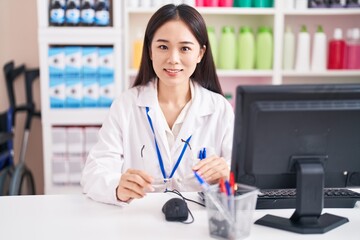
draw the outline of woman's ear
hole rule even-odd
[[[206,51],[206,47],[204,44],[200,49],[200,50],[197,63],[200,63]]]

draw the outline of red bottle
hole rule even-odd
[[[346,46],[345,42],[343,39],[342,34],[342,30],[338,28],[336,28],[334,32],[334,38],[329,42],[328,55],[328,69],[344,69],[345,48]]]

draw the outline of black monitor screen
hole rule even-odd
[[[341,187],[360,186],[360,84],[324,84],[322,85],[272,85],[238,86],[236,96],[235,122],[232,161],[232,168],[237,182],[255,186],[261,189],[297,188],[297,194],[302,191],[302,198],[312,197],[314,192],[322,194],[322,187],[335,188]],[[322,195],[313,198],[318,199],[310,204],[315,205],[308,211],[317,213],[321,212],[323,205]],[[300,203],[298,195],[296,211],[307,208],[309,203]],[[320,173],[312,179],[307,175],[311,174],[313,166]],[[299,173],[298,169],[308,169],[306,173]],[[288,224],[292,226],[293,222]]]
[[[232,168],[235,173],[238,182],[256,186],[261,189],[296,188],[296,176],[293,166],[294,158],[306,156],[316,156],[323,157],[325,173],[325,187],[336,187],[359,186],[360,160],[360,85],[298,85],[262,86],[245,86],[237,88]]]

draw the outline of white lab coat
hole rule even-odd
[[[129,168],[144,170],[155,178],[154,187],[159,191],[163,191],[163,177],[160,169],[154,141],[154,136],[148,121],[145,107],[150,107],[149,114],[152,120],[155,133],[167,176],[169,176],[185,144],[181,139],[185,140],[192,136],[189,143],[191,148],[187,147],[181,162],[171,181],[171,187],[180,191],[199,191],[200,187],[194,176],[191,167],[199,160],[197,156],[201,148],[206,147],[209,155],[214,154],[225,158],[230,167],[233,132],[234,116],[232,107],[224,97],[208,90],[194,82],[192,102],[179,133],[171,150],[167,141],[164,123],[164,117],[158,102],[156,82],[152,81],[146,86],[139,86],[123,92],[113,103],[99,133],[99,140],[89,153],[83,172],[81,182],[84,192],[91,198],[98,201],[118,205],[123,205],[116,198],[116,191],[121,175]]]

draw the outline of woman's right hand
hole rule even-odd
[[[137,199],[141,198],[145,196],[147,192],[151,191],[151,192],[155,191],[151,184],[153,182],[153,178],[145,172],[140,170],[133,169],[129,169],[124,173],[123,173],[120,179],[119,184],[116,190],[117,199],[121,201],[126,202],[132,199]]]

